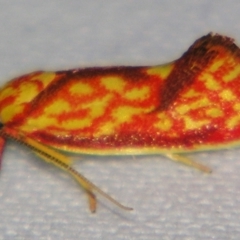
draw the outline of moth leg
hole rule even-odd
[[[81,185],[87,194],[89,206],[89,208],[92,213],[96,212],[97,204],[97,199],[95,195],[92,190],[91,185],[88,180],[86,182],[85,177],[84,177],[73,168],[72,168],[70,164],[66,164],[66,161],[62,162],[64,161],[59,160],[59,158],[54,160],[52,157],[47,156],[43,153],[41,153],[34,151],[36,155],[45,160],[46,162],[51,163],[67,172],[74,177],[77,182]],[[58,161],[55,161],[56,160]]]
[[[107,199],[114,204],[119,207],[125,210],[134,210],[131,208],[123,205],[109,195],[103,191],[84,176],[73,168],[71,166],[71,159],[64,155],[42,144],[27,136],[12,129],[6,127],[3,129],[0,128],[0,139],[2,138],[7,139],[11,139],[15,141],[24,145],[32,150],[43,159],[48,162],[64,170],[70,174],[84,189],[88,194],[89,206],[91,211],[94,212],[96,211],[97,201],[95,194],[92,192],[96,192]]]
[[[96,196],[93,192],[90,184],[85,179],[85,177],[84,177],[73,168],[71,166],[69,163],[65,163],[68,161],[63,161],[63,159],[60,160],[59,158],[53,159],[53,155],[49,156],[47,156],[43,153],[42,153],[35,151],[33,152],[40,157],[40,158],[45,160],[46,162],[51,163],[67,172],[74,177],[76,181],[82,186],[85,191],[87,195],[88,199],[89,208],[92,213],[96,212],[97,204],[97,200]],[[63,157],[65,157],[64,154]]]
[[[2,158],[5,144],[5,139],[1,137],[0,138],[0,168],[1,170],[2,162]]]
[[[97,201],[96,197],[93,191],[99,194],[104,197],[117,206],[125,210],[134,210],[131,208],[123,205],[112,197],[103,191],[84,176],[73,168],[71,166],[71,159],[64,155],[46,146],[23,134],[24,133],[17,132],[13,129],[10,129],[4,126],[4,130],[0,128],[0,138],[9,139],[13,140],[19,143],[24,145],[32,150],[43,159],[48,162],[64,170],[70,174],[84,189],[88,194],[89,205],[92,212],[96,211]]]
[[[86,191],[87,193],[89,205],[89,208],[92,213],[96,212],[97,206],[97,200],[95,194],[91,191]]]
[[[168,153],[164,154],[166,157],[174,161],[182,163],[191,167],[195,168],[199,170],[207,173],[211,173],[212,171],[209,167],[195,161],[191,159],[181,155],[173,153]]]

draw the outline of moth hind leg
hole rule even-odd
[[[199,170],[203,172],[209,173],[213,172],[212,171],[209,167],[195,161],[187,157],[183,156],[179,154],[171,153],[167,153],[163,155],[170,159],[177,162],[184,164]]]

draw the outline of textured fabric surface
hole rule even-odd
[[[116,208],[103,198],[99,204],[97,214],[89,213],[85,194],[72,179],[57,169],[41,161],[28,150],[10,142],[7,146],[4,156],[0,178],[0,239],[46,239],[50,240],[77,239],[159,239],[167,240],[176,239],[216,239],[220,240],[231,239],[240,239],[240,149],[198,153],[190,156],[213,168],[213,173],[208,175],[170,161],[161,156],[129,157],[83,157],[75,163],[76,168],[90,179],[124,204],[134,208],[133,212],[125,212]],[[15,76],[38,69],[58,70],[82,66],[135,65],[160,64],[176,59],[199,37],[211,31],[234,37],[240,44],[240,29],[239,22],[240,2],[236,0],[229,1],[189,0],[178,1],[136,0],[109,1],[51,0],[46,1],[20,0],[0,0],[0,56],[0,79],[2,83]]]

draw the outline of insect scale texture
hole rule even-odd
[[[84,154],[109,155],[144,154],[162,154],[173,160],[181,162],[208,172],[210,169],[182,155],[184,152],[214,149],[233,146],[240,143],[240,50],[230,38],[215,34],[209,34],[199,39],[177,60],[164,65],[132,67],[124,66],[117,67],[85,68],[54,72],[48,72],[38,71],[13,79],[0,89],[0,117],[2,125],[0,132],[1,138],[1,152],[3,151],[5,139],[11,138],[29,147],[42,158],[69,172],[82,186],[87,191],[91,211],[96,211],[96,197],[94,192],[100,193],[121,207],[128,209],[107,195],[71,167],[71,160],[63,154],[58,152],[57,149]]]

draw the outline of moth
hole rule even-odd
[[[90,211],[96,211],[97,203],[96,193],[101,194],[121,208],[128,210],[133,209],[123,205],[104,192],[72,167],[70,158],[59,150],[82,154],[107,155],[121,155],[160,154],[175,161],[183,163],[206,172],[211,172],[210,168],[186,157],[184,153],[195,151],[212,150],[240,145],[240,51],[231,38],[215,34],[208,34],[195,41],[191,47],[178,59],[167,64],[152,66],[128,66],[83,68],[53,72],[41,71],[36,71],[14,79],[5,84],[0,90],[0,152],[1,160],[6,140],[11,139],[28,147],[40,157],[46,161],[53,164],[69,173],[85,190],[88,196]]]

